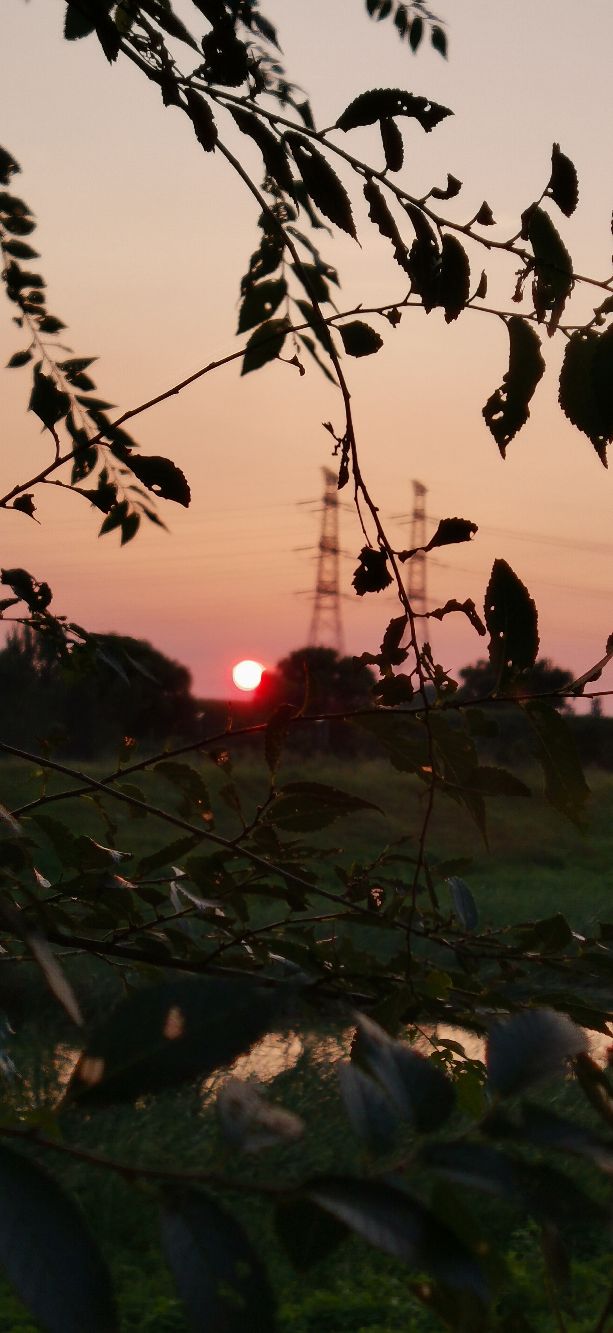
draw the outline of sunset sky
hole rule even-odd
[[[74,354],[99,356],[94,372],[100,394],[125,410],[240,346],[235,337],[238,284],[256,240],[257,206],[218,154],[203,155],[184,116],[162,107],[158,93],[124,59],[109,67],[94,38],[69,44],[61,39],[63,4],[56,0],[3,0],[0,69],[3,108],[1,140],[24,169],[14,186],[38,215],[37,245],[49,290],[49,308],[66,322]],[[56,610],[92,629],[137,634],[190,667],[198,694],[236,698],[230,672],[237,658],[255,658],[269,665],[306,641],[315,571],[314,552],[320,518],[317,501],[331,454],[325,419],[342,428],[341,398],[314,367],[301,379],[293,367],[277,363],[243,379],[235,362],[134,422],[133,433],[145,452],[171,455],[189,477],[194,501],[188,511],[166,504],[167,534],[149,525],[123,550],[115,534],[97,539],[97,514],[80,500],[51,488],[39,497],[40,527],[23,515],[4,513],[0,564],[23,566],[51,583]],[[459,515],[480,524],[474,543],[444,550],[428,569],[430,602],[472,597],[480,610],[492,560],[503,555],[527,585],[539,605],[542,653],[580,673],[601,656],[613,623],[613,476],[602,468],[589,441],[566,421],[557,404],[556,375],[564,349],[561,336],[544,348],[549,368],[533,403],[530,421],[501,460],[480,411],[506,371],[508,339],[500,321],[467,311],[449,328],[440,312],[407,311],[396,331],[378,321],[386,345],[378,355],[359,362],[345,358],[364,473],[397,545],[408,545],[409,527],[395,516],[411,509],[413,477],[426,484],[432,518]],[[611,166],[613,11],[610,0],[579,7],[568,0],[472,0],[434,5],[449,25],[450,61],[425,48],[413,57],[388,23],[373,24],[360,0],[269,0],[262,8],[278,23],[288,72],[310,92],[318,125],[331,125],[356,93],[375,86],[403,87],[443,103],[456,112],[428,136],[407,121],[403,183],[418,196],[453,173],[465,183],[459,198],[443,206],[453,218],[468,220],[486,197],[498,223],[491,235],[505,238],[547,179],[553,141],[575,160],[581,201],[574,219],[555,218],[579,271],[606,278],[611,272],[613,181]],[[357,199],[355,209],[362,248],[337,232],[321,245],[342,276],[339,308],[394,302],[405,294],[406,280]],[[2,492],[43,465],[49,453],[36,418],[26,414],[29,368],[2,374]],[[362,542],[355,515],[343,508],[341,519],[343,614],[347,652],[375,651],[396,604],[388,594],[355,598],[350,580]],[[484,644],[459,616],[432,631],[437,658],[452,669],[483,654]],[[475,284],[486,266],[495,300],[512,309],[513,264],[470,251]],[[22,344],[5,300],[0,329],[0,365]],[[370,132],[355,132],[349,146],[381,166],[381,149]],[[259,154],[229,129],[225,136],[260,178]],[[572,309],[586,318],[603,294],[577,291]],[[185,0],[177,6],[197,35],[204,26],[195,7]]]

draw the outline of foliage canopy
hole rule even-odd
[[[487,802],[531,794],[516,774],[483,762],[479,746],[501,707],[520,710],[532,733],[549,801],[582,827],[590,794],[558,704],[597,682],[613,646],[577,680],[538,680],[539,612],[530,593],[504,558],[495,560],[482,609],[452,597],[426,617],[463,614],[487,645],[490,675],[483,696],[467,698],[421,637],[402,574],[417,552],[393,548],[362,470],[350,388],[352,359],[376,355],[409,306],[441,311],[449,324],[472,308],[507,326],[510,359],[482,412],[502,457],[525,423],[543,373],[545,339],[565,339],[558,401],[605,465],[613,431],[613,282],[576,273],[562,233],[579,200],[576,167],[555,143],[538,200],[527,201],[510,238],[494,238],[488,201],[466,222],[451,221],[443,206],[463,189],[452,173],[418,199],[402,184],[405,139],[434,132],[451,110],[401,88],[366,89],[324,130],[283,66],[276,30],[255,0],[194,0],[190,27],[167,0],[72,0],[64,6],[64,37],[99,42],[104,60],[132,62],[204,151],[224,159],[260,207],[258,238],[240,285],[240,370],[247,375],[284,356],[304,374],[306,353],[339,388],[339,419],[328,423],[340,489],[351,486],[364,534],[352,585],[360,597],[395,586],[399,611],[360,662],[378,673],[365,706],[333,705],[372,737],[396,771],[415,775],[418,829],[368,863],[334,863],[326,832],[335,822],[376,812],[377,803],[317,782],[279,779],[285,737],[326,717],[295,697],[282,700],[265,724],[231,730],[141,758],[123,754],[117,768],[98,777],[4,739],[0,749],[43,773],[37,796],[0,813],[3,892],[0,913],[4,959],[34,963],[71,1022],[81,1051],[60,1107],[0,1117],[0,1169],[6,1201],[0,1225],[0,1261],[31,1312],[51,1332],[118,1327],[108,1273],[73,1204],[39,1158],[63,1154],[154,1190],[160,1208],[160,1244],[194,1327],[231,1332],[275,1326],[274,1295],[264,1262],[229,1203],[237,1191],[266,1201],[290,1260],[328,1255],[351,1232],[416,1270],[415,1296],[448,1326],[473,1330],[489,1327],[498,1271],[482,1235],[456,1221],[482,1193],[539,1227],[556,1310],[563,1209],[603,1222],[602,1177],[612,1168],[613,1085],[590,1055],[584,1029],[609,1033],[613,927],[604,921],[587,936],[575,934],[563,916],[488,928],[454,855],[436,857],[429,840],[435,803],[454,802],[487,840]],[[211,1075],[270,1032],[327,1021],[352,1031],[339,1079],[347,1122],[364,1145],[364,1168],[351,1173],[229,1175],[102,1157],[82,1144],[78,1118]],[[4,283],[20,338],[9,367],[31,375],[29,402],[49,441],[49,462],[0,501],[32,521],[40,487],[61,482],[99,512],[102,531],[132,542],[143,520],[160,523],[160,502],[190,505],[190,483],[171,459],[142,454],[126,425],[216,365],[119,414],[98,394],[90,356],[57,357],[56,337],[65,326],[51,308],[33,244],[35,213],[14,191],[18,163],[6,149],[0,151],[0,234]],[[398,267],[398,293],[375,311],[338,311],[332,295],[340,280],[318,244],[329,225],[357,238],[355,199],[361,194]],[[83,651],[108,660],[108,643],[52,610],[52,592],[40,573],[3,568],[0,613],[38,636],[45,661],[74,666]],[[220,1115],[234,1153],[295,1138],[301,1127],[245,1086],[221,1090]],[[125,993],[114,1010],[85,1027],[67,956],[101,957],[119,971]],[[445,26],[419,1],[367,0],[370,18],[389,22],[414,53],[426,39],[445,57]],[[269,780],[267,799],[248,811],[234,781],[230,751],[245,730],[261,735]],[[169,840],[145,856],[120,843],[115,814],[119,808],[167,827]],[[561,1117],[532,1099],[542,1082],[563,1076],[571,1067],[588,1112]],[[516,269],[511,310],[486,306],[488,279],[487,266],[506,256]],[[477,526],[462,515],[443,519],[424,549],[472,540]],[[232,811],[238,832],[221,833],[200,758],[224,774],[218,800]],[[100,836],[76,835],[61,807],[77,800],[95,811]],[[378,126],[382,146],[373,163],[351,152],[355,129]],[[449,1027],[488,1036],[484,1060],[469,1058]],[[586,323],[571,322],[574,290],[587,287],[598,299]],[[253,178],[240,156],[243,141],[257,146],[263,178]],[[168,799],[156,803],[146,782],[149,771],[168,788]],[[591,1167],[579,1185],[568,1166],[573,1156]]]

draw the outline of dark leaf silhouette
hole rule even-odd
[[[550,335],[555,332],[573,285],[572,261],[548,213],[538,206],[531,210],[527,230],[534,255],[534,278],[532,288],[535,311],[539,320],[545,321],[548,315],[548,331]]]
[[[144,1094],[210,1074],[220,1065],[229,1063],[262,1036],[279,1012],[279,994],[272,995],[251,983],[209,977],[196,981],[169,982],[137,990],[121,1003],[95,1030],[73,1073],[66,1095],[68,1100],[88,1107],[132,1100]]]
[[[560,406],[570,421],[590,439],[603,465],[607,466],[606,447],[613,439],[613,325],[602,334],[589,330],[573,332],[568,340],[560,376],[559,393]]]
[[[404,151],[402,135],[394,120],[384,117],[380,122],[380,130],[387,169],[395,172],[401,170],[404,159]]]
[[[268,362],[276,359],[282,350],[287,335],[288,325],[286,319],[271,319],[261,324],[252,335],[246,347],[240,374],[244,375],[259,368]]]
[[[448,173],[447,182],[445,188],[434,187],[430,192],[430,196],[439,200],[447,200],[455,197],[460,191],[462,187],[462,182],[452,174]]]
[[[478,225],[485,226],[495,225],[495,220],[491,208],[485,200],[480,207],[474,220]]]
[[[485,622],[490,635],[489,653],[491,665],[501,678],[510,669],[520,671],[529,668],[535,664],[539,645],[537,609],[525,586],[505,560],[497,559],[494,563],[485,598]]]
[[[387,556],[384,551],[364,547],[361,552],[358,566],[355,571],[352,582],[356,592],[360,597],[367,592],[378,592],[389,586],[393,580],[388,568]]]
[[[218,135],[214,117],[208,101],[190,87],[186,90],[187,112],[192,122],[197,139],[206,152],[212,151],[215,147]]]
[[[307,140],[291,132],[287,138],[306,190],[316,207],[331,221],[354,238],[356,234],[349,196],[337,175],[324,156]]]
[[[338,128],[345,131],[361,126],[371,125],[382,119],[403,116],[415,118],[425,131],[429,132],[446,117],[453,114],[449,109],[427,99],[399,89],[376,89],[359,95],[345,110],[336,122]]]
[[[383,341],[379,334],[364,322],[355,320],[350,323],[337,326],[346,353],[354,357],[361,357],[370,355],[377,352],[383,345]]]
[[[439,285],[439,302],[444,307],[446,323],[455,320],[464,308],[470,296],[470,267],[468,258],[462,245],[454,235],[445,234],[443,239]]]
[[[35,413],[47,428],[51,428],[62,418],[66,415],[70,407],[70,399],[67,394],[58,389],[52,377],[44,373],[37,367],[34,372],[33,387],[29,403],[29,409]]]
[[[550,196],[566,216],[570,217],[576,209],[578,202],[578,181],[576,169],[572,161],[561,150],[559,144],[555,143],[552,150],[551,175],[547,190]]]
[[[514,315],[507,322],[509,337],[509,367],[503,378],[502,384],[488,400],[483,409],[483,416],[497,444],[503,459],[506,454],[506,447],[530,417],[529,403],[544,372],[545,363],[541,353],[541,342],[535,330],[524,319]]]
[[[159,456],[146,456],[131,454],[128,459],[128,465],[137,478],[151,491],[163,499],[172,500],[188,508],[191,498],[190,488],[182,471],[169,459]]]
[[[261,151],[267,173],[272,177],[282,191],[293,196],[294,184],[289,159],[282,143],[274,133],[256,116],[242,108],[233,108],[232,113],[233,119],[242,132],[252,138]]]
[[[407,245],[403,242],[397,225],[386,201],[379,187],[371,177],[364,185],[364,194],[369,206],[369,217],[383,235],[392,241],[395,259],[410,278],[412,276]]]

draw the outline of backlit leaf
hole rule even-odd
[[[404,159],[404,151],[402,134],[395,122],[390,118],[383,118],[380,122],[380,131],[387,169],[393,171],[399,171],[402,167]]]
[[[573,285],[572,261],[548,213],[536,206],[530,213],[527,231],[534,255],[534,277],[532,289],[535,310],[539,320],[545,320],[549,315],[548,330],[550,336],[556,329]]]
[[[52,377],[36,368],[34,372],[33,386],[29,404],[29,410],[33,411],[41,420],[46,427],[50,428],[66,415],[70,407],[70,399],[68,395],[58,389]]]
[[[559,144],[554,143],[552,151],[551,175],[547,190],[550,196],[566,216],[570,217],[576,209],[578,201],[578,181],[576,169],[571,159],[561,151]]]
[[[570,421],[590,439],[602,464],[607,467],[606,445],[613,441],[613,325],[602,334],[592,330],[573,332],[567,343],[560,377],[559,392],[560,405]]]
[[[544,372],[545,363],[541,353],[541,340],[528,322],[517,315],[506,321],[510,341],[509,367],[503,378],[502,384],[488,400],[483,409],[483,415],[504,459],[507,445],[529,418],[529,403]]]
[[[336,122],[338,128],[345,131],[361,126],[370,125],[381,119],[402,115],[416,119],[425,131],[429,132],[446,117],[453,114],[449,109],[427,99],[399,89],[375,89],[361,94],[351,102]]]
[[[269,362],[276,359],[282,350],[287,335],[288,327],[287,319],[269,319],[259,326],[251,336],[246,347],[243,359],[241,374],[244,375],[259,368]]]
[[[248,288],[241,305],[239,314],[238,333],[244,332],[270,318],[275,312],[287,292],[287,283],[283,277],[254,284]]]
[[[325,157],[315,148],[311,142],[291,132],[287,138],[307,192],[315,205],[329,220],[355,238],[356,234],[350,200],[345,188]]]
[[[536,661],[539,645],[537,608],[527,589],[505,560],[497,559],[494,563],[485,598],[484,612],[486,625],[490,634],[489,655],[492,666],[500,678],[510,669],[521,671],[532,667]]]
[[[358,357],[367,356],[377,352],[383,345],[383,341],[379,334],[363,321],[357,320],[337,326],[347,355]]]
[[[191,498],[190,488],[183,472],[170,459],[159,456],[144,456],[135,453],[130,455],[127,461],[132,472],[151,492],[163,499],[172,500],[188,508]]]

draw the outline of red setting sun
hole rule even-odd
[[[247,659],[236,663],[232,669],[232,679],[235,686],[242,691],[253,691],[258,687],[265,669],[262,664],[254,660]]]

